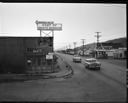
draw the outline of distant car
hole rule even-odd
[[[84,63],[86,68],[95,69],[99,69],[99,71],[101,67],[101,63],[96,60],[98,59],[92,58],[87,58],[89,59],[85,59]]]
[[[74,55],[73,58],[73,62],[81,62],[81,57],[78,55]]]

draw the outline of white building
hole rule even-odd
[[[114,54],[115,50],[113,49],[111,50],[106,50],[106,55],[107,53],[108,58],[113,58],[114,56]]]
[[[114,53],[114,58],[117,59],[122,59],[127,57],[127,49],[125,48],[118,48],[120,49],[116,49]]]

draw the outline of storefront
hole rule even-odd
[[[94,53],[94,57],[97,58],[102,59],[106,59],[108,57],[106,51],[104,50],[95,50]]]
[[[118,48],[120,49],[116,49],[114,53],[114,57],[113,55],[114,59],[126,59],[127,55],[127,49],[125,48]]]

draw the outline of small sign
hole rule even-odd
[[[46,59],[53,59],[53,55],[46,55]]]

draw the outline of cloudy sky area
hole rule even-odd
[[[96,42],[96,37],[93,36],[97,34],[94,32],[102,32],[99,34],[103,36],[100,39],[101,42],[104,41],[120,37],[126,37],[126,5],[124,4],[98,4],[78,3],[27,3],[1,3],[0,6],[0,36],[40,36],[40,33],[37,29],[37,27],[35,23],[36,20],[43,21],[53,21],[56,23],[62,23],[63,27],[62,26],[63,31],[54,31],[54,36],[55,34],[54,41],[54,45],[55,49],[64,48],[70,44],[72,49],[73,47],[73,42],[77,42],[77,46],[83,45],[81,39],[86,39],[86,44]]]

